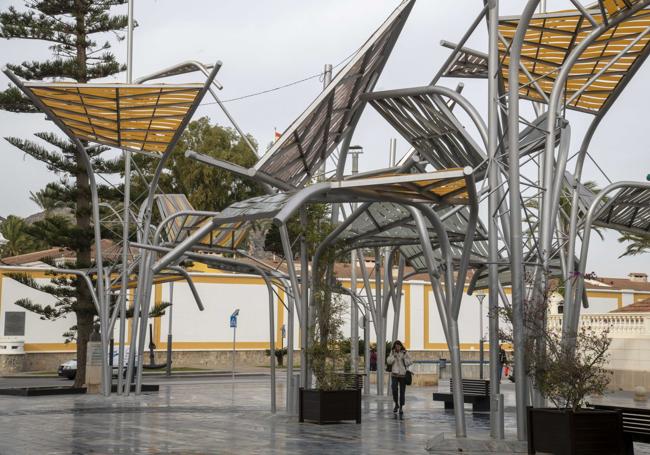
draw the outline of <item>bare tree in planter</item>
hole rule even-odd
[[[586,398],[591,395],[603,395],[611,378],[611,372],[605,368],[608,358],[607,352],[611,342],[608,330],[597,331],[584,325],[578,332],[575,348],[571,350],[562,339],[560,328],[548,328],[547,323],[549,291],[545,291],[541,300],[525,302],[525,321],[527,336],[524,348],[528,354],[526,366],[515,365],[515,380],[531,379],[535,387],[554,407],[528,408],[528,453],[544,452],[574,454],[613,454],[624,453],[623,433],[621,416],[618,412],[588,409],[584,407]],[[507,328],[501,335],[503,341],[512,341],[510,308],[504,308],[501,313]]]

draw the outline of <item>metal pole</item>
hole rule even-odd
[[[525,348],[524,306],[523,297],[524,287],[522,222],[520,197],[519,143],[519,73],[520,59],[523,43],[528,26],[540,0],[528,0],[519,20],[515,35],[511,43],[509,70],[508,103],[508,129],[509,187],[511,246],[510,253],[512,288],[511,300],[513,311],[514,362],[520,372],[518,375],[520,379],[516,382],[516,408],[517,438],[522,441],[526,440],[526,408],[528,400],[527,383],[524,372],[526,363]]]
[[[285,281],[284,285],[285,291],[285,295],[287,299],[288,307],[287,313],[288,317],[287,326],[287,384],[286,388],[287,392],[286,402],[287,408],[287,414],[293,415],[294,407],[293,398],[294,394],[293,369],[294,364],[293,360],[294,350],[294,313],[295,299],[291,296],[289,296],[290,292],[289,293],[290,288]]]
[[[479,341],[479,378],[483,379],[484,376],[483,372],[484,360],[484,348],[483,325],[483,301],[484,295],[480,294],[476,297],[479,299],[479,332],[480,336]]]
[[[325,64],[323,72],[323,89],[324,91],[331,82],[333,66],[330,64]],[[325,177],[326,169],[326,160],[324,160],[321,165],[319,172],[319,180],[323,181],[327,178]]]
[[[365,379],[364,384],[364,395],[369,395],[370,393],[370,330],[370,311],[366,309],[364,320],[364,366]]]
[[[155,271],[153,262],[154,256],[149,252],[145,252],[141,255],[134,314],[132,335],[138,335],[138,340],[132,337],[127,374],[130,378],[134,366],[136,351],[139,357],[144,352],[145,332],[148,316],[153,278]],[[142,203],[137,223],[141,226],[141,237],[144,244],[150,244],[150,234],[153,205],[157,187],[165,166],[175,145],[180,138],[182,132],[190,121],[198,106],[194,104],[186,114],[172,140],[158,162],[153,176],[149,184],[150,188],[146,200]],[[202,98],[221,67],[222,63],[217,61],[198,97]],[[136,370],[136,394],[140,394],[142,379],[142,368]],[[141,319],[139,332],[136,316],[139,312]]]
[[[173,341],[172,336],[172,328],[173,306],[173,295],[174,283],[170,281],[170,293],[169,297],[170,299],[169,304],[170,302],[168,317],[169,318],[168,323],[167,347],[166,376],[171,376],[172,362],[172,345]]]
[[[394,311],[395,315],[394,317],[391,341],[393,342],[397,340],[398,336],[399,328],[399,322],[401,307],[401,303],[403,283],[404,270],[406,263],[404,255],[400,255],[399,259],[398,270],[398,280],[395,291],[394,296]]]
[[[125,341],[126,335],[126,307],[128,288],[129,271],[128,262],[129,244],[130,196],[131,152],[125,149],[123,155],[125,166],[124,175],[125,175],[124,198],[124,213],[122,218],[123,226],[123,240],[122,263],[120,304],[119,342],[118,365],[118,376],[117,393],[121,395],[123,392],[124,383],[123,378]],[[132,83],[133,56],[133,14],[134,0],[129,0],[128,5],[127,51],[127,83]]]
[[[466,437],[466,427],[463,406],[462,377],[458,327],[457,321],[454,317],[451,309],[453,293],[451,258],[450,254],[451,248],[446,231],[435,212],[428,206],[421,204],[419,208],[425,211],[429,220],[438,234],[442,259],[446,267],[445,286],[447,290],[444,297],[438,292],[434,291],[436,302],[438,306],[442,324],[448,328],[444,331],[452,363],[452,390],[454,406],[456,437]],[[432,287],[439,287],[439,272],[434,262],[433,250],[430,243],[429,233],[422,214],[419,210],[409,207],[409,211],[416,225],[423,251],[423,257],[427,265]],[[446,309],[446,313],[440,310],[444,305]],[[468,234],[468,241],[472,243],[472,238]]]
[[[351,294],[352,292],[351,301],[350,321],[351,323],[351,362],[352,370],[355,375],[358,371],[359,355],[358,349],[359,329],[358,303],[355,299],[356,295],[357,280],[356,267],[356,252],[354,249],[351,253]]]
[[[357,276],[356,272],[357,260],[357,255],[356,250],[352,250],[351,255],[351,291],[352,295],[351,300],[351,356],[352,370],[354,374],[358,374],[359,360],[358,343],[359,337],[359,320],[358,303],[355,298],[357,291]],[[352,157],[352,164],[351,175],[358,175],[359,154],[363,153],[361,148],[357,146],[349,147],[349,152]],[[353,212],[357,208],[357,204],[353,202],[352,207]],[[366,363],[369,361],[365,358]]]
[[[382,306],[381,295],[382,295],[381,284],[381,251],[379,248],[375,248],[375,304],[377,321],[375,322],[377,341],[377,395],[383,395],[385,352],[385,338],[383,335],[383,319],[381,310]]]
[[[133,57],[133,40],[134,18],[134,0],[128,0],[128,14],[127,37],[127,83],[132,83]]]
[[[122,259],[121,284],[119,318],[120,316],[119,329],[118,378],[117,393],[122,394],[124,385],[123,376],[126,333],[126,309],[128,289],[129,273],[129,225],[130,213],[129,213],[130,199],[131,153],[127,150],[123,150],[123,155],[125,163],[124,207],[123,224],[123,242]]]
[[[489,340],[490,396],[490,431],[492,437],[498,437],[498,429],[500,425],[497,405],[497,401],[500,391],[498,364],[499,347],[498,330],[498,291],[499,287],[498,264],[498,228],[496,220],[500,197],[497,190],[499,186],[499,172],[496,160],[497,156],[499,129],[499,77],[498,28],[499,0],[494,0],[489,3],[488,17],[489,37],[488,70],[488,173],[488,186],[490,193],[488,199],[488,256],[489,260],[488,273]],[[480,376],[483,379],[483,351],[482,308],[483,296],[480,300],[481,307]]]
[[[233,338],[232,359],[232,380],[234,384],[235,378],[235,365],[236,337],[236,327],[237,326],[233,327]]]
[[[271,412],[276,413],[276,370],[275,366],[276,362],[275,347],[275,329],[274,306],[274,296],[273,292],[270,288],[268,292],[269,312],[269,325],[270,357],[271,389]],[[266,277],[265,279],[268,288],[268,279]],[[281,305],[279,301],[277,305]]]
[[[308,289],[309,278],[308,267],[309,267],[307,238],[305,234],[308,222],[306,209],[301,207],[300,214],[301,229],[303,232],[300,239],[300,252],[301,268],[300,273],[301,285],[294,290],[294,294],[300,294],[301,314],[302,318],[301,329],[301,386],[306,389],[311,385],[308,381],[308,375],[309,371],[308,364],[309,361],[307,352],[309,341],[309,307],[308,303],[309,295],[309,287]]]

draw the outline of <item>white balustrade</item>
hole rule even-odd
[[[642,337],[650,337],[650,314],[646,313],[605,313],[601,314],[585,314],[580,316],[580,327],[588,327],[595,331],[603,331],[609,329],[609,335],[613,338]],[[548,328],[551,330],[560,330],[562,326],[562,315],[549,315],[548,320]]]

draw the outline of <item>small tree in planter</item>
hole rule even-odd
[[[340,373],[344,367],[344,363],[347,357],[344,351],[344,346],[342,332],[344,304],[339,294],[333,294],[329,287],[319,289],[314,295],[315,323],[311,335],[310,347],[308,351],[312,367],[318,389],[328,391],[341,390],[345,388],[345,382]]]
[[[578,333],[575,350],[572,352],[563,344],[558,332],[554,330],[546,332],[546,354],[538,358],[534,357],[533,369],[535,381],[540,392],[547,399],[558,409],[579,410],[584,406],[586,397],[590,395],[603,395],[611,379],[611,372],[604,368],[608,358],[607,352],[611,342],[608,329],[597,333],[590,327],[581,327]]]
[[[560,328],[548,328],[547,323],[549,292],[545,292],[542,301],[525,301],[524,321],[528,335],[524,346],[527,352],[526,363],[523,367],[516,365],[516,380],[522,380],[526,375],[544,398],[553,404],[553,408],[528,408],[528,453],[544,452],[574,454],[611,454],[624,453],[622,422],[620,414],[613,411],[603,411],[584,408],[585,400],[589,395],[603,395],[611,378],[611,372],[605,369],[608,358],[607,352],[611,342],[607,330],[597,331],[589,327],[582,326],[577,334],[575,346],[572,350],[562,338]],[[511,327],[511,312],[509,307],[501,312],[507,324]],[[506,341],[512,341],[511,332],[504,332],[501,337]]]
[[[349,420],[361,421],[361,392],[357,389],[349,389],[342,371],[348,358],[345,349],[346,345],[341,331],[345,306],[339,294],[333,292],[335,281],[333,271],[333,247],[324,255],[323,266],[316,267],[316,285],[313,294],[314,325],[310,334],[310,344],[308,354],[316,383],[316,389],[300,389],[300,421],[311,420],[319,423]]]

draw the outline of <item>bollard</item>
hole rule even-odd
[[[86,388],[88,394],[97,394],[101,393],[102,373],[102,346],[100,341],[89,341],[87,344],[86,371]]]
[[[647,401],[647,391],[645,387],[641,386],[636,386],[634,389],[634,401],[640,402],[644,402]]]

